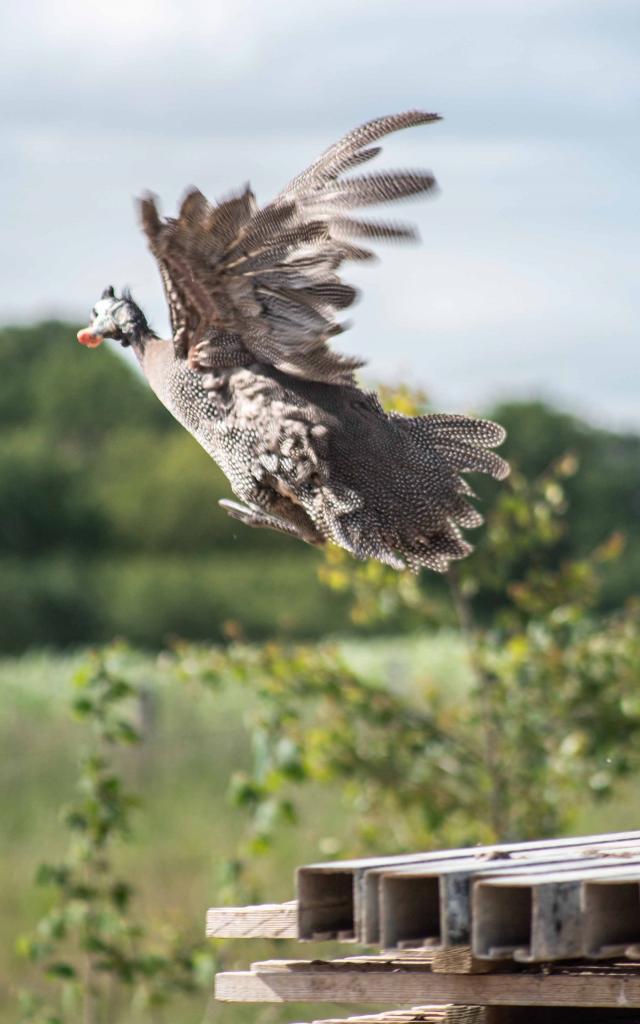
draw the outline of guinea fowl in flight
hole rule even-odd
[[[435,179],[425,171],[395,171],[343,176],[380,153],[375,141],[397,129],[438,121],[438,115],[414,111],[376,119],[352,131],[295,178],[273,202],[260,209],[250,188],[213,206],[197,189],[188,190],[177,218],[160,219],[153,196],[140,200],[141,222],[161,272],[171,317],[172,343],[158,338],[129,294],[106,289],[94,308],[90,325],[78,333],[78,341],[92,348],[108,337],[132,347],[155,394],[221,467],[242,503],[221,501],[227,512],[248,525],[277,529],[314,545],[332,541],[361,559],[374,558],[397,569],[446,571],[451,560],[464,557],[471,549],[460,529],[480,525],[482,516],[466,499],[474,494],[460,473],[481,471],[501,480],[508,473],[507,463],[491,450],[503,441],[504,429],[492,422],[459,415],[438,414],[410,417],[384,411],[376,395],[358,388],[353,373],[362,362],[333,353],[327,341],[342,330],[334,315],[354,302],[356,294],[336,273],[344,261],[373,258],[365,242],[378,239],[409,240],[416,235],[408,225],[356,219],[349,214],[355,208],[434,191]]]

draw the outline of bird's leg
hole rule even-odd
[[[322,546],[323,540],[319,535],[309,529],[266,512],[257,508],[251,508],[230,500],[223,499],[217,503],[232,517],[249,526],[257,528],[266,528],[281,532],[313,545]]]

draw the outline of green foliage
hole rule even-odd
[[[640,606],[636,601],[604,617],[597,611],[601,585],[625,548],[619,532],[581,558],[561,558],[568,527],[566,488],[579,469],[574,455],[565,455],[532,480],[516,470],[492,501],[478,552],[448,573],[450,607],[434,601],[417,579],[374,564],[359,565],[339,550],[329,551],[321,576],[333,590],[352,597],[352,623],[365,628],[402,615],[432,628],[457,621],[466,642],[471,682],[465,689],[435,687],[427,669],[418,689],[393,688],[347,667],[335,648],[270,645],[259,649],[237,646],[225,653],[186,648],[178,652],[178,670],[218,687],[232,668],[237,682],[250,684],[255,695],[253,771],[236,779],[231,794],[250,814],[244,858],[272,849],[284,824],[295,821],[303,787],[308,783],[337,785],[351,817],[350,852],[432,846],[558,834],[573,827],[588,794],[599,799],[611,795],[617,782],[638,768],[640,630]]]
[[[243,528],[217,507],[217,499],[230,494],[226,480],[212,461],[162,407],[141,377],[108,345],[93,353],[76,344],[74,326],[51,321],[31,328],[0,328],[0,604],[7,610],[0,625],[0,650],[17,651],[33,646],[106,642],[116,633],[148,647],[161,645],[169,635],[218,639],[225,635],[225,621],[242,616],[246,633],[259,639],[281,629],[312,636],[336,627],[340,612],[321,602],[315,576],[317,554],[276,534]]]
[[[335,628],[347,597],[334,608],[319,596],[314,573],[319,558],[299,543],[272,532],[244,528],[217,508],[217,499],[230,494],[227,482],[211,460],[162,407],[134,367],[110,343],[94,353],[76,344],[74,326],[54,321],[28,327],[0,328],[0,596],[10,615],[0,626],[0,650],[15,651],[31,646],[106,641],[116,632],[146,646],[159,646],[170,632],[201,640],[223,636],[225,618],[237,618],[236,580],[245,582],[256,565],[244,630],[257,640],[278,632],[285,621],[292,636],[316,638]],[[599,596],[600,607],[614,609],[635,589],[640,567],[640,538],[635,527],[640,506],[640,438],[599,430],[541,403],[508,403],[493,411],[510,431],[505,452],[528,480],[564,452],[571,452],[578,461],[579,471],[565,481],[569,528],[547,552],[549,566],[559,558],[581,558],[616,529],[627,535],[626,554],[608,572]],[[431,576],[418,587],[405,582],[401,601],[392,574],[367,566],[354,615],[360,628],[404,630],[442,614],[447,602],[446,588]],[[140,593],[156,595],[151,606],[127,599],[118,586],[103,579],[136,559]],[[423,410],[425,395],[382,388],[382,398],[407,414]],[[190,572],[198,592],[197,609],[191,617],[183,610]],[[224,572],[230,599],[209,583],[218,564]],[[372,617],[372,591],[383,591],[390,608]],[[489,615],[503,599],[497,590],[478,602]],[[489,505],[496,487],[479,480],[478,489]],[[313,596],[315,611],[306,611]]]
[[[282,826],[296,822],[305,786],[328,786],[338,792],[349,830],[340,848],[349,852],[401,850],[557,834],[571,829],[589,797],[610,796],[619,780],[638,768],[640,705],[637,698],[640,645],[636,613],[621,614],[601,624],[574,618],[579,606],[571,601],[549,614],[523,618],[517,628],[475,632],[468,638],[472,685],[462,690],[437,686],[426,668],[417,689],[393,689],[349,668],[335,647],[267,645],[256,649],[237,645],[225,652],[186,647],[176,651],[178,673],[216,688],[232,679],[250,688],[256,702],[251,718],[254,758],[253,771],[236,775],[231,788],[232,799],[249,813],[248,833],[239,854],[247,867],[258,852],[276,855]]]
[[[0,423],[4,428],[26,427],[34,424],[52,444],[60,439],[84,449],[98,441],[112,428],[114,420],[119,418],[134,427],[146,426],[167,429],[171,419],[151,393],[142,388],[125,363],[110,352],[103,358],[91,358],[92,353],[75,344],[75,326],[57,321],[48,321],[28,327],[3,327],[0,331]]]
[[[0,554],[20,557],[39,556],[55,550],[64,550],[70,554],[83,553],[104,545],[108,532],[107,523],[100,507],[88,492],[86,485],[86,468],[74,452],[60,447],[54,449],[42,433],[31,430],[17,430],[3,435],[0,447],[0,479],[3,485],[0,491]]]
[[[229,494],[228,487],[206,453],[182,432],[172,430],[160,440],[155,432],[137,431],[116,424],[103,443],[99,466],[94,467],[92,487],[111,526],[113,543],[118,549],[161,554],[178,551],[188,553],[226,549],[233,546],[238,533],[237,524],[216,507],[217,500]],[[250,547],[256,530],[246,540]],[[137,479],[136,488],[131,482]]]
[[[139,744],[143,736],[138,722],[141,692],[127,677],[126,652],[115,649],[94,655],[76,675],[72,712],[89,726],[92,740],[80,768],[76,798],[64,811],[63,822],[69,833],[69,847],[62,862],[40,864],[36,882],[54,894],[50,908],[38,923],[35,934],[21,940],[21,951],[42,969],[50,990],[42,995],[33,989],[21,995],[22,1020],[42,1024],[64,1024],[82,1019],[86,1023],[112,1018],[122,1005],[126,991],[138,1007],[163,1005],[176,992],[193,992],[211,981],[213,967],[212,954],[202,944],[186,945],[176,937],[164,949],[151,942],[132,912],[133,886],[114,871],[114,852],[121,841],[130,837],[137,800],[124,784],[116,762],[121,748]]]
[[[144,648],[179,637],[196,640],[204,636],[219,642],[235,631],[259,641],[276,632],[285,636],[316,635],[320,629],[337,631],[344,627],[347,600],[338,596],[328,601],[316,577],[317,553],[303,548],[300,560],[292,562],[274,554],[256,553],[251,560],[225,552],[206,552],[200,556],[168,554],[162,559],[151,554],[118,555],[98,560],[55,556],[30,562],[28,575],[21,559],[0,560],[0,650],[18,652],[33,646],[84,645],[88,643],[106,643],[116,635]]]
[[[491,412],[507,429],[508,435],[504,450],[506,456],[529,479],[536,477],[563,454],[571,455],[576,463],[576,472],[564,479],[563,488],[567,499],[566,522],[558,552],[564,558],[582,558],[614,532],[621,532],[626,538],[625,557],[609,568],[599,598],[600,607],[610,609],[619,606],[628,596],[638,592],[637,581],[640,575],[640,537],[637,527],[640,510],[640,437],[636,434],[617,434],[595,427],[540,402],[522,402],[501,404]]]
[[[147,647],[151,636],[160,636],[165,643],[176,638],[197,639],[204,635],[215,641],[238,634],[262,641],[274,633],[286,636],[315,635],[321,627],[337,630],[343,625],[345,602],[337,599],[323,605],[324,594],[315,576],[318,557],[315,552],[302,548],[302,557],[292,563],[272,554],[257,553],[252,559],[238,559],[227,553],[208,553],[198,557],[167,556],[162,560],[142,556],[96,567],[97,609],[104,608],[104,616],[99,617],[101,641],[115,634]]]
[[[318,855],[401,850],[553,835],[574,829],[586,803],[608,799],[639,766],[640,734],[640,603],[631,600],[611,614],[598,611],[601,585],[624,551],[624,536],[616,532],[581,558],[563,556],[568,540],[568,487],[578,471],[577,458],[567,454],[530,479],[517,469],[492,499],[477,554],[454,567],[445,580],[449,601],[435,600],[419,579],[372,564],[358,564],[339,550],[329,550],[320,574],[341,601],[350,600],[353,627],[367,629],[402,620],[433,630],[456,623],[466,649],[466,672],[441,684],[427,662],[414,683],[387,680],[366,666],[355,667],[336,645],[245,642],[240,624],[227,624],[228,646],[198,646],[179,642],[162,658],[163,671],[192,692],[202,686],[219,700],[223,688],[244,689],[250,698],[251,763],[229,779],[229,799],[246,817],[246,831],[219,871],[218,901],[260,899],[260,856],[280,858],[285,832],[303,827],[305,808],[321,806],[321,794],[329,794],[333,836],[319,842]],[[95,731],[95,744],[83,763],[78,797],[64,817],[72,838],[66,858],[41,867],[38,881],[54,893],[52,905],[24,950],[41,966],[58,995],[52,1006],[31,991],[24,999],[24,1019],[49,1024],[76,1020],[81,1009],[85,1020],[116,1019],[126,990],[151,1007],[183,991],[194,991],[212,966],[202,947],[176,943],[156,950],[131,912],[131,881],[112,870],[112,847],[129,834],[135,804],[114,765],[114,753],[141,740],[136,708],[141,693],[121,651],[100,655],[79,677],[74,709]],[[133,572],[119,595],[127,619],[126,589],[132,602],[150,603]],[[170,617],[181,624],[177,606]]]
[[[192,688],[243,687],[250,700],[251,765],[230,779],[229,800],[247,816],[247,832],[222,869],[219,899],[259,895],[259,854],[280,855],[284,832],[300,825],[304,805],[326,792],[337,807],[331,840],[318,854],[392,850],[554,834],[572,828],[588,799],[603,801],[638,767],[640,610],[634,601],[640,546],[635,526],[640,498],[639,439],[603,432],[539,404],[511,404],[494,411],[510,430],[511,480],[497,488],[481,482],[488,517],[474,555],[441,580],[396,573],[375,563],[359,564],[335,548],[320,556],[280,537],[241,529],[214,508],[227,486],[214,466],[113,353],[90,354],[71,345],[72,328],[50,323],[38,329],[6,329],[0,337],[0,357],[12,371],[0,375],[0,604],[0,646],[13,650],[34,642],[73,643],[120,634],[144,645],[177,636],[226,640],[224,648],[176,643],[164,668]],[[208,981],[212,964],[205,948],[177,939],[153,943],[134,912],[132,881],[115,867],[119,845],[131,835],[137,803],[124,781],[124,749],[140,745],[140,687],[123,651],[108,650],[81,672],[73,708],[93,737],[81,767],[77,795],[63,817],[70,844],[61,860],[41,865],[38,880],[50,907],[23,948],[45,978],[23,997],[23,1019],[45,1024],[118,1019],[130,1005],[155,1007]],[[413,686],[349,663],[336,646],[249,641],[273,636],[317,636],[345,621],[348,608],[352,629],[366,631],[458,628],[466,646],[467,673],[443,687],[427,662]],[[408,390],[382,396],[408,414],[424,407],[424,397]],[[314,581],[317,567],[327,589],[322,598]]]
[[[341,792],[350,828],[349,849],[393,850],[420,842],[442,841],[452,797],[464,804],[463,787],[475,791],[472,750],[453,778],[447,750],[451,741],[447,730],[455,725],[456,709],[450,695],[425,682],[418,695],[395,691],[352,670],[335,647],[270,644],[257,648],[235,645],[226,652],[181,647],[175,652],[179,677],[197,679],[214,689],[231,680],[250,687],[256,703],[250,720],[254,758],[253,771],[234,776],[230,794],[233,801],[250,812],[248,835],[238,854],[247,858],[274,848],[281,825],[298,821],[296,790],[304,784],[328,785]],[[475,837],[474,824],[467,820],[463,834],[470,841]]]
[[[57,556],[27,563],[17,558],[0,560],[0,604],[2,611],[0,618],[0,649],[4,651],[23,651],[32,646],[52,646],[74,644],[91,639],[100,624],[96,619],[95,607],[92,603],[93,581],[90,567],[79,558]]]

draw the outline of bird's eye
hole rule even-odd
[[[91,312],[91,314],[93,318],[97,317],[97,312],[95,308],[93,308]]]

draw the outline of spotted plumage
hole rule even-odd
[[[332,541],[360,558],[374,558],[397,569],[446,571],[451,560],[464,557],[471,549],[461,530],[481,524],[481,515],[468,499],[474,493],[460,474],[479,471],[503,479],[509,467],[492,449],[502,442],[505,432],[494,422],[444,413],[411,418],[384,411],[376,395],[360,390],[353,374],[362,362],[333,352],[328,341],[344,328],[335,317],[355,300],[356,293],[337,273],[344,261],[370,259],[374,255],[364,244],[378,239],[405,240],[416,236],[410,225],[351,217],[352,209],[434,191],[435,179],[426,171],[389,171],[365,175],[347,174],[377,156],[381,148],[372,144],[391,131],[437,120],[436,114],[410,112],[374,120],[351,132],[293,180],[274,201],[260,210],[250,189],[213,205],[195,188],[187,192],[177,218],[160,218],[154,198],[147,195],[140,203],[142,225],[160,269],[171,316],[172,343],[158,339],[129,295],[119,299],[110,288],[96,305],[91,325],[78,338],[91,347],[107,336],[131,344],[156,395],[222,468],[241,503],[221,502],[228,513],[246,524],[280,530],[314,545]]]

